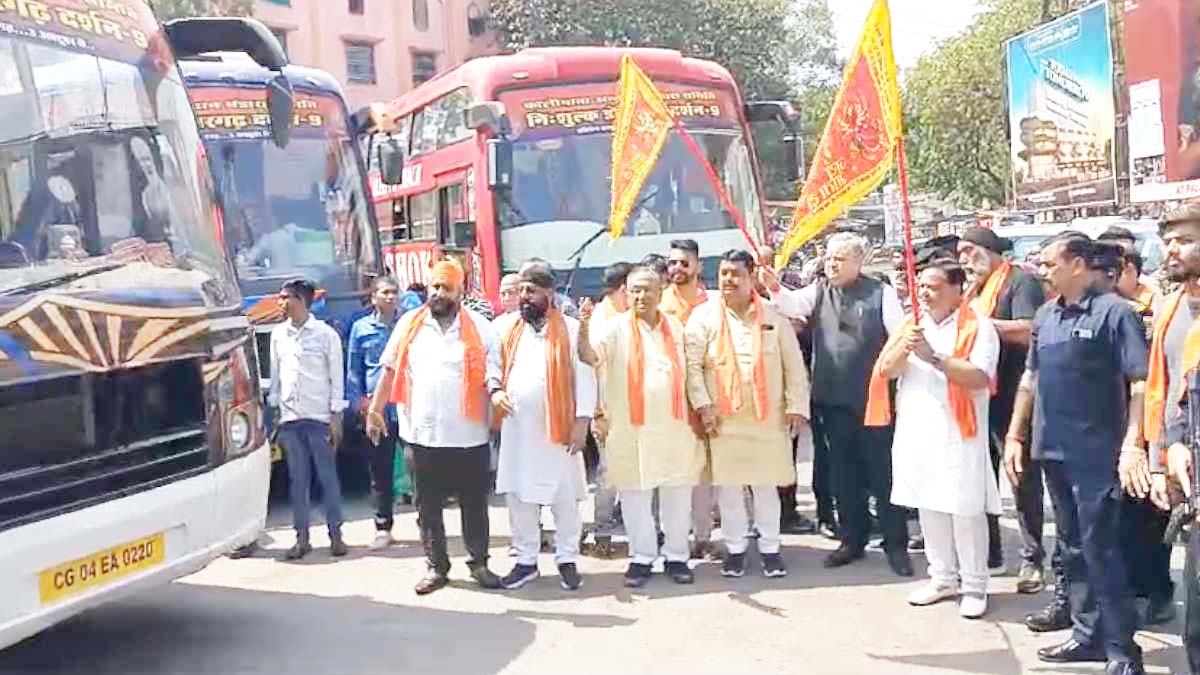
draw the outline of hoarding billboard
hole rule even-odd
[[[1132,202],[1168,201],[1200,197],[1200,80],[1200,3],[1195,0],[1126,0],[1124,12],[1126,71],[1130,100],[1129,134],[1130,196]]]
[[[1114,202],[1116,198],[1116,177],[1114,153],[1115,117],[1112,58],[1107,3],[1100,1],[1007,41],[1006,47],[1014,195],[1017,209],[1045,209]]]

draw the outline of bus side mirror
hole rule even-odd
[[[488,163],[487,170],[488,187],[493,188],[506,188],[511,186],[513,167],[513,152],[511,142],[505,139],[493,138],[486,141],[487,159]]]
[[[760,175],[764,181],[768,199],[794,199],[798,183],[803,179],[805,171],[804,147],[799,116],[791,104],[785,101],[760,101],[745,104],[745,114],[749,123],[760,165]]]
[[[265,25],[255,19],[231,17],[194,17],[165,22],[163,26],[168,40],[177,59],[182,59],[210,52],[244,52],[260,65],[270,70],[278,71],[289,64],[286,53],[278,40]]]
[[[507,117],[504,105],[497,101],[488,101],[473,105],[464,112],[464,120],[467,127],[472,130],[487,132],[495,136],[507,136],[511,131],[511,126]]]
[[[280,148],[285,148],[290,140],[293,125],[294,93],[289,80],[281,73],[267,83],[267,99],[268,111],[271,122],[271,134],[273,142]]]
[[[382,182],[386,185],[400,185],[403,181],[404,155],[402,150],[397,142],[390,137],[378,144],[377,156]]]

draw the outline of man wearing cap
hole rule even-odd
[[[501,580],[487,568],[489,536],[488,505],[490,462],[488,412],[489,393],[500,390],[501,360],[499,339],[486,318],[463,305],[464,270],[452,260],[441,260],[431,269],[426,305],[403,316],[394,329],[383,358],[384,370],[376,387],[367,420],[367,434],[377,444],[385,433],[384,409],[388,403],[396,403],[399,437],[411,447],[420,533],[429,573],[414,587],[417,594],[429,594],[447,585],[450,565],[443,519],[443,502],[448,495],[457,494],[471,577],[484,588],[498,588]]]
[[[1015,485],[1025,470],[1026,445],[1031,446],[1031,457],[1040,460],[1056,514],[1056,526],[1069,589],[1073,635],[1065,642],[1038,650],[1039,659],[1053,663],[1106,661],[1109,675],[1139,675],[1144,673],[1141,650],[1133,639],[1137,621],[1128,587],[1124,556],[1118,538],[1123,486],[1129,474],[1128,464],[1146,456],[1141,445],[1141,420],[1149,351],[1141,321],[1118,294],[1098,290],[1094,271],[1097,246],[1084,235],[1068,234],[1054,240],[1041,251],[1041,273],[1052,282],[1060,297],[1038,309],[1031,334],[1027,365],[1020,384],[1006,440],[1004,466]],[[1030,414],[1037,408],[1032,436],[1028,436]]]
[[[1034,277],[1005,259],[1003,255],[1009,248],[1009,242],[989,229],[974,226],[965,231],[957,245],[957,256],[968,275],[969,286],[965,296],[977,313],[989,318],[1000,337],[1001,349],[993,393],[989,406],[988,443],[997,480],[1003,449],[1003,440],[1009,425],[1020,379],[1024,369],[1033,316],[1046,300],[1041,285]],[[1044,588],[1043,505],[1043,487],[1040,469],[1030,466],[1023,474],[1021,483],[1013,486],[1022,541],[1021,562],[1016,589],[1021,593],[1038,593]],[[989,535],[988,568],[994,570],[1004,568],[1003,548],[998,516],[988,515]]]
[[[1178,208],[1169,213],[1161,226],[1166,249],[1164,267],[1171,282],[1180,286],[1180,290],[1166,298],[1153,330],[1149,375],[1147,380],[1145,430],[1150,446],[1152,461],[1152,497],[1160,507],[1166,509],[1171,506],[1167,493],[1167,471],[1189,489],[1192,483],[1191,453],[1186,444],[1186,412],[1181,405],[1186,395],[1188,365],[1184,358],[1195,353],[1200,315],[1200,204],[1193,203]],[[1200,671],[1200,537],[1194,523],[1188,543],[1183,583],[1185,615],[1183,637],[1190,667],[1193,672]]]
[[[869,531],[868,493],[875,497],[889,565],[898,576],[912,576],[905,511],[890,504],[892,428],[868,428],[863,424],[871,369],[889,335],[898,329],[905,318],[895,289],[861,273],[869,245],[863,236],[841,231],[828,239],[825,260],[825,279],[797,291],[780,287],[772,275],[764,274],[763,283],[771,293],[775,305],[784,316],[806,320],[813,339],[812,392],[814,442],[825,446],[834,479],[840,546],[823,561],[830,568],[841,567],[864,557]]]
[[[547,265],[536,263],[521,267],[520,312],[503,316],[494,324],[502,344],[502,385],[493,395],[493,407],[502,421],[496,492],[506,496],[516,560],[513,570],[501,581],[506,589],[516,589],[538,578],[537,558],[541,545],[540,511],[543,506],[550,506],[555,520],[555,558],[563,590],[577,590],[583,583],[576,566],[583,527],[578,503],[588,494],[582,453],[596,402],[596,385],[592,369],[580,359],[581,322],[565,315],[554,303],[554,275]]]

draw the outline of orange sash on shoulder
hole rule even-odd
[[[693,310],[708,300],[708,295],[701,286],[698,297],[694,303],[689,303],[678,290],[676,284],[670,284],[663,292],[660,301],[660,310],[676,317],[681,323],[686,324]]]
[[[635,312],[629,310],[631,336],[630,351],[627,364],[627,393],[630,409],[630,423],[634,426],[643,426],[645,422],[645,395],[644,391],[645,365],[644,349],[639,320]],[[685,398],[683,367],[679,355],[676,342],[665,315],[660,314],[657,330],[662,334],[664,348],[671,360],[672,378],[672,414],[675,419],[683,420],[685,416]]]
[[[992,271],[976,296],[974,289],[969,293],[967,298],[974,310],[990,318],[994,315],[1000,295],[1012,271],[1012,265],[1006,261]]]
[[[727,313],[728,308],[723,302],[719,312],[720,322],[716,345],[717,353],[715,368],[718,412],[723,416],[732,416],[743,408],[741,374],[730,330]],[[760,298],[755,294],[752,300],[752,350],[753,368],[752,385],[756,419],[763,422],[767,419],[770,405],[768,395],[766,370],[763,354],[763,331],[764,309]]]
[[[458,313],[460,332],[464,350],[462,377],[461,410],[467,418],[477,421],[483,421],[484,399],[486,395],[485,372],[485,349],[476,325],[464,308],[460,308]],[[411,384],[408,379],[409,350],[412,342],[423,326],[429,315],[429,307],[425,306],[418,310],[406,327],[398,343],[390,401],[407,407],[411,399]]]
[[[892,422],[892,409],[887,386],[887,379],[880,370],[885,354],[898,345],[913,324],[910,316],[901,327],[890,336],[873,368],[868,391],[868,399],[864,423],[868,427],[886,426]],[[949,406],[963,439],[973,438],[978,432],[978,425],[971,393],[966,387],[947,380]],[[955,348],[952,356],[957,359],[969,359],[979,330],[979,321],[975,309],[965,302],[959,309],[957,319]]]
[[[545,329],[546,333],[546,353],[545,357],[546,379],[545,405],[547,414],[547,433],[550,441],[558,445],[569,445],[575,417],[574,372],[569,332],[562,311],[553,307],[547,316]],[[506,387],[515,361],[516,352],[526,324],[522,317],[514,323],[505,336],[502,353],[503,383]]]
[[[1157,443],[1161,441],[1164,429],[1169,380],[1165,348],[1166,336],[1174,317],[1185,298],[1186,291],[1181,290],[1169,298],[1165,304],[1161,316],[1157,317],[1152,334],[1145,392],[1145,410],[1143,431],[1147,440]],[[1183,352],[1183,373],[1189,372],[1200,364],[1200,320],[1193,323],[1185,340]]]

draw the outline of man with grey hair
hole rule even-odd
[[[868,387],[874,364],[889,335],[899,329],[904,319],[900,301],[894,288],[861,273],[870,245],[864,237],[851,232],[839,232],[828,239],[824,261],[825,277],[799,290],[784,289],[769,271],[760,278],[783,315],[808,322],[812,338],[811,374],[814,442],[822,446],[830,461],[837,504],[840,547],[825,559],[825,567],[841,567],[863,557],[869,534],[868,494],[874,495],[890,568],[899,576],[912,576],[913,572],[907,549],[907,522],[903,511],[890,503],[892,427],[870,428],[864,426]]]

